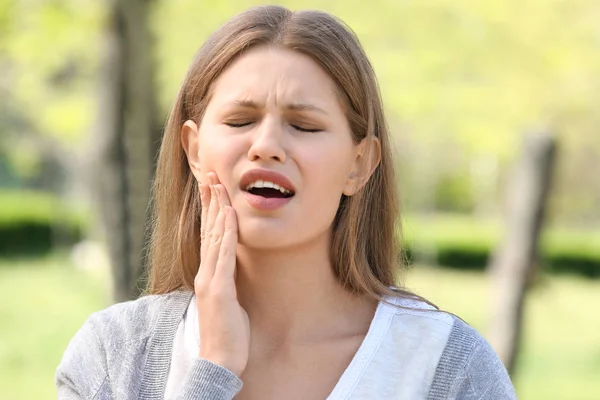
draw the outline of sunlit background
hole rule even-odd
[[[512,377],[520,399],[592,400],[600,397],[600,1],[572,0],[321,0],[297,0],[278,3],[294,9],[317,8],[337,15],[357,33],[377,73],[395,146],[402,196],[405,247],[413,263],[406,275],[406,286],[446,309],[457,313],[489,338],[493,281],[485,269],[507,233],[508,200],[529,133],[554,135],[557,149],[535,274],[526,291],[522,340]],[[87,162],[102,142],[101,96],[107,83],[103,68],[112,2],[95,0],[0,0],[0,399],[54,399],[53,373],[69,340],[90,313],[113,303],[107,239],[93,186],[98,172]],[[154,41],[148,60],[155,70],[153,90],[159,123],[163,123],[192,57],[207,36],[231,16],[257,2],[249,1],[151,0],[148,22]]]

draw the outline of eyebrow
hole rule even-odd
[[[314,105],[305,103],[294,103],[286,105],[286,109],[292,111],[312,111],[320,113],[325,115],[329,115],[326,111]],[[259,104],[252,100],[233,100],[233,104],[244,108],[259,109],[263,108],[264,106]]]

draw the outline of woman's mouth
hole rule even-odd
[[[285,195],[277,190],[268,188],[260,188],[258,189],[252,189],[249,191],[243,191],[244,196],[250,205],[255,208],[262,211],[272,211],[282,207],[293,199],[293,195]]]
[[[288,203],[295,196],[295,190],[289,179],[283,175],[271,170],[253,169],[243,174],[240,181],[240,187],[250,205],[260,210],[268,211],[277,209]]]
[[[246,186],[245,190],[250,193],[254,195],[261,196],[267,198],[288,198],[294,195],[291,191],[273,182],[269,181],[258,180]]]

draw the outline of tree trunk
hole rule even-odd
[[[153,44],[148,24],[148,17],[151,0],[116,0],[111,3],[109,23],[107,28],[105,52],[103,56],[99,94],[99,118],[93,135],[94,175],[90,177],[96,184],[95,191],[106,236],[113,273],[113,299],[117,302],[137,298],[143,289],[140,280],[145,268],[145,250],[147,209],[154,169],[154,162],[157,146],[156,106],[154,92],[154,75]]]
[[[506,221],[506,237],[493,258],[489,267],[493,290],[490,341],[510,373],[514,371],[516,355],[519,349],[522,327],[524,303],[527,289],[535,270],[540,235],[543,225],[547,198],[549,193],[555,159],[556,143],[553,136],[545,134],[533,134],[526,137],[523,153],[508,193],[508,205]]]

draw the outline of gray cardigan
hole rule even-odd
[[[131,302],[117,304],[92,315],[72,339],[56,372],[56,382],[59,399],[162,399],[166,385],[175,333],[191,299],[193,293],[188,291],[177,291],[166,295],[147,296]],[[489,345],[475,330],[455,317],[448,342],[442,354],[428,396],[429,400],[446,399],[516,399],[513,387],[506,371]],[[181,399],[231,400],[241,388],[242,381],[228,370],[206,360],[198,359],[190,372],[182,394]]]

